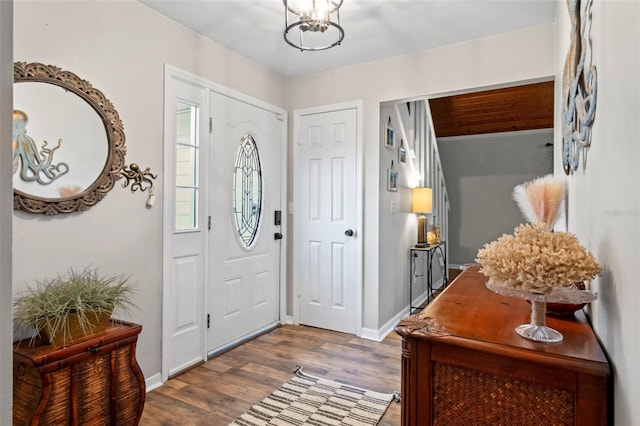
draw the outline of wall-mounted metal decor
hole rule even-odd
[[[49,215],[87,210],[105,197],[123,173],[126,151],[123,125],[113,105],[102,92],[75,74],[51,65],[37,63],[15,62],[14,67],[13,182],[14,190],[14,209]]]
[[[597,73],[596,66],[592,64],[592,50],[590,34],[591,24],[591,12],[592,0],[587,0],[583,11],[581,11],[581,0],[566,0],[571,23],[570,44],[564,66],[563,75],[562,136],[563,140],[562,149],[563,166],[566,174],[569,175],[578,169],[581,156],[584,168],[586,164],[586,149],[590,147],[592,127],[595,118],[597,98]]]
[[[149,189],[151,192],[153,188],[153,183],[152,179],[156,179],[157,175],[152,174],[149,167],[143,170],[136,163],[132,163],[128,166],[123,166],[122,175],[125,179],[122,185],[125,188],[131,184],[131,191],[134,192],[139,189],[143,192]]]
[[[234,169],[233,186],[233,209],[237,235],[246,248],[250,247],[253,243],[257,234],[262,210],[262,174],[260,157],[255,140],[251,135],[245,134],[241,139]]]
[[[148,190],[147,207],[152,207],[155,202],[155,196],[153,190],[153,180],[157,178],[157,175],[152,174],[149,166],[143,170],[136,163],[132,163],[128,166],[124,166],[121,174],[124,179],[122,186],[125,188],[131,184],[131,191],[134,192],[139,189],[143,192]]]

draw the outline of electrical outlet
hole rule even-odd
[[[288,214],[293,214],[294,210],[294,207],[293,202],[288,202]]]

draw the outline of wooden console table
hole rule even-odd
[[[104,331],[64,348],[56,348],[50,345],[36,345],[30,348],[28,340],[14,344],[13,375],[13,425],[72,425],[89,424],[112,425],[137,425],[140,419],[145,399],[145,381],[135,357],[136,342],[142,326],[118,320],[114,322]]]
[[[486,278],[474,267],[465,271],[446,288],[422,313],[410,316],[400,321],[394,330],[402,337],[402,426],[446,425],[492,425],[501,424],[534,425],[606,425],[609,408],[607,404],[610,369],[606,358],[582,310],[570,319],[547,317],[547,325],[561,332],[565,338],[559,343],[539,343],[522,338],[514,330],[517,325],[529,323],[532,308],[526,301],[497,295],[486,288]]]

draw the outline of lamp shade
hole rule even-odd
[[[432,188],[424,187],[417,187],[412,189],[412,213],[432,213]]]

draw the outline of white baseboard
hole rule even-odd
[[[415,298],[412,302],[412,306],[417,307],[415,306],[419,306],[424,303],[427,299],[429,295],[427,290],[424,291],[424,292]],[[409,307],[408,306],[404,309],[408,311]],[[433,288],[438,288],[438,286],[434,285]],[[441,283],[442,279],[438,281]]]
[[[381,339],[379,339],[379,331],[375,329],[367,328],[363,327],[361,331],[361,335],[358,337],[360,337],[364,339],[376,341],[381,341]]]
[[[363,328],[360,337],[365,339],[379,342],[383,340],[388,334],[394,330],[396,324],[403,318],[409,315],[409,306],[408,305],[380,328],[379,329]],[[425,291],[415,299],[414,306],[418,306],[426,301],[429,293]],[[440,289],[443,283],[443,279],[439,279],[433,286],[434,289]]]
[[[362,333],[360,337],[365,339],[379,342],[383,340],[390,333],[394,331],[394,327],[402,318],[406,317],[409,313],[409,308],[407,307],[402,311],[400,312],[386,323],[379,329],[363,328]]]
[[[456,269],[463,270],[463,271],[469,267],[470,266],[474,265],[474,263],[466,263],[464,264],[450,264],[448,265],[449,269]]]
[[[163,385],[162,378],[160,373],[159,373],[145,379],[146,388],[146,392],[149,392]]]
[[[437,282],[433,284],[433,289],[436,290],[441,290],[444,283],[444,279],[442,278],[437,281]]]
[[[284,324],[292,325],[294,324],[293,320],[293,316],[291,315],[287,315],[285,319]]]

